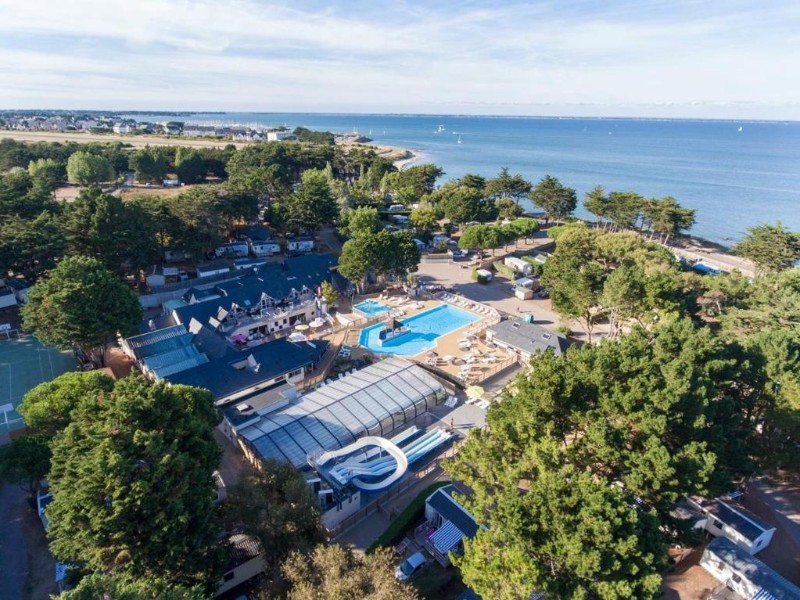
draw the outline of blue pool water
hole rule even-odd
[[[368,299],[353,306],[353,308],[368,317],[372,317],[389,312],[390,307],[384,304],[374,300]]]
[[[359,343],[365,347],[376,353],[406,356],[412,356],[435,347],[437,338],[478,320],[478,316],[468,311],[444,304],[401,321],[411,329],[408,333],[399,336],[382,344],[379,340],[379,333],[385,324],[379,323],[364,329],[360,334]]]

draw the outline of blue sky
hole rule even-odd
[[[795,0],[740,1],[580,0],[533,2],[380,1],[290,2],[243,0],[0,0],[0,108],[172,109],[178,110],[569,115],[800,119],[800,3]]]

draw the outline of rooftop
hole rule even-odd
[[[236,533],[231,535],[228,539],[230,551],[225,569],[227,571],[231,570],[257,557],[263,553],[263,548],[259,540],[241,533]]]
[[[736,573],[750,581],[753,585],[761,587],[761,591],[755,596],[767,600],[797,600],[800,596],[800,588],[789,581],[743,549],[724,537],[717,537],[707,545],[705,552],[713,555],[731,567]]]
[[[287,259],[279,263],[268,263],[258,268],[254,273],[246,275],[234,280],[218,284],[212,288],[204,290],[189,289],[184,299],[194,297],[198,302],[174,309],[173,314],[178,323],[188,323],[193,318],[204,324],[208,322],[209,317],[215,317],[220,307],[231,313],[235,305],[244,309],[256,308],[264,295],[279,302],[290,297],[293,290],[300,291],[304,286],[313,292],[322,282],[331,279],[331,268],[336,265],[336,257],[329,255],[307,255]]]
[[[531,353],[551,349],[557,356],[562,354],[566,351],[570,344],[569,340],[564,336],[551,332],[540,326],[520,319],[509,319],[493,325],[489,329],[493,334],[495,339],[525,352]]]
[[[470,538],[474,537],[477,532],[479,527],[474,519],[460,504],[452,495],[458,491],[453,485],[447,485],[437,490],[427,499],[427,503],[444,518],[452,523],[464,534]]]
[[[271,385],[274,379],[289,372],[311,365],[319,359],[330,343],[322,339],[312,342],[294,343],[284,339],[278,339],[242,352],[231,352],[202,365],[176,373],[167,377],[171,383],[189,385],[209,389],[217,401],[232,395],[245,392],[251,388]]]
[[[321,387],[300,397],[284,408],[261,416],[256,424],[243,428],[239,433],[241,437],[249,441],[261,456],[291,462],[297,469],[305,466],[309,455],[319,452],[344,447],[364,435],[386,436],[426,412],[443,392],[442,385],[426,371],[413,363],[397,358],[388,358]]]
[[[262,390],[252,396],[245,398],[240,401],[230,403],[224,410],[226,420],[237,430],[244,426],[255,423],[261,414],[269,412],[287,401],[297,398],[297,391],[293,384],[282,382]]]
[[[757,516],[746,509],[734,500],[726,497],[709,500],[695,500],[704,512],[717,519],[749,540],[754,541],[765,532],[775,528],[762,520]]]

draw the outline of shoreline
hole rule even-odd
[[[388,145],[380,144],[357,142],[337,142],[337,144],[346,147],[359,147],[372,150],[379,156],[392,161],[394,165],[398,170],[402,170],[423,159],[424,155],[418,151],[406,148]]]

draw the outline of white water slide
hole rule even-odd
[[[377,483],[368,483],[355,476],[350,481],[357,487],[366,491],[372,491],[384,489],[400,479],[406,472],[408,468],[408,459],[405,453],[393,442],[385,438],[374,436],[366,436],[347,446],[338,450],[326,452],[320,455],[316,461],[319,465],[323,465],[333,459],[348,455],[361,449],[373,446],[379,447],[387,452],[395,461],[395,472],[387,478]],[[366,464],[349,464],[348,469],[351,474],[358,474],[375,476],[380,474]]]

